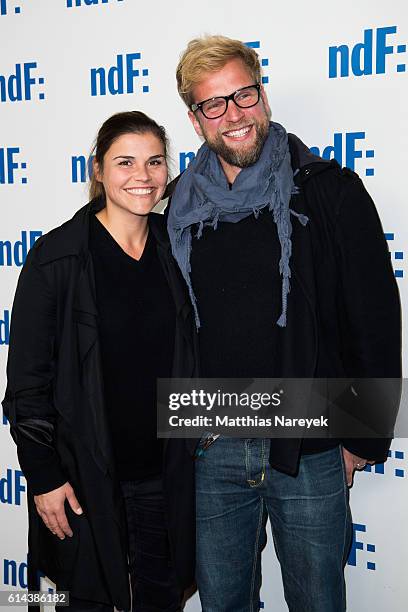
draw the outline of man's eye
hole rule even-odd
[[[212,100],[206,103],[205,108],[207,110],[216,110],[222,108],[225,103],[224,99],[214,99],[216,100]]]
[[[251,93],[247,91],[242,91],[244,92],[241,92],[235,96],[235,99],[239,102],[247,100],[247,99],[252,97],[252,95]]]

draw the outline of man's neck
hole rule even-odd
[[[238,166],[234,166],[226,162],[222,157],[218,156],[220,162],[225,175],[229,184],[233,184],[236,178],[242,169]]]

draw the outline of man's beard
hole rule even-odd
[[[227,163],[240,168],[244,168],[256,163],[259,158],[269,133],[269,122],[266,118],[263,122],[252,118],[253,128],[255,129],[256,137],[254,143],[249,147],[243,146],[240,150],[238,147],[234,148],[230,147],[225,142],[221,131],[218,132],[214,139],[210,140],[204,130],[202,129],[207,145],[213,151]],[[239,128],[231,128],[234,129],[241,129]]]

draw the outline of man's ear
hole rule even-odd
[[[188,113],[189,118],[197,134],[200,138],[204,138],[203,132],[202,131],[201,126],[195,114],[190,110]]]
[[[260,93],[262,101],[263,104],[267,115],[269,120],[271,120],[272,113],[271,110],[267,96],[266,92],[263,85],[261,85],[260,88]]]

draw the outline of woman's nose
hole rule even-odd
[[[150,179],[150,174],[147,167],[144,165],[140,165],[142,166],[136,166],[133,172],[133,176],[136,180],[145,181],[143,182],[151,180]]]

